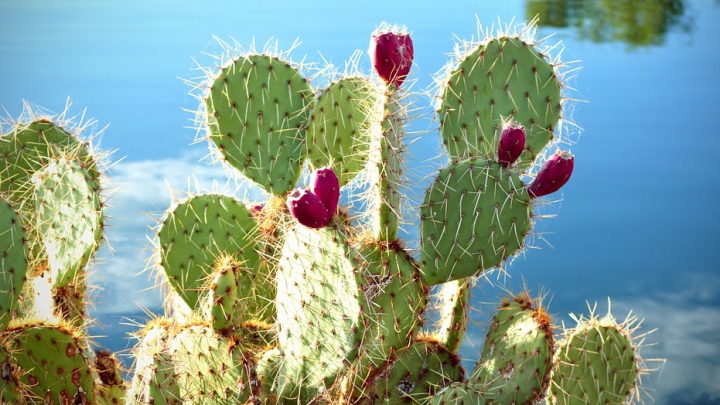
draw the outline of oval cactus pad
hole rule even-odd
[[[191,308],[196,308],[200,292],[213,270],[213,266],[223,253],[234,255],[242,261],[242,265],[250,269],[258,268],[259,256],[256,247],[259,236],[257,224],[249,209],[232,197],[213,194],[206,194],[191,197],[183,201],[167,214],[158,233],[161,263],[168,277],[170,283]]]
[[[307,80],[301,76],[297,70],[284,61],[265,55],[248,55],[237,59],[222,69],[212,84],[205,100],[210,138],[227,162],[268,192],[278,196],[292,190],[300,175],[305,154],[305,143],[310,108],[313,98],[313,92]]]
[[[503,121],[512,119],[521,123],[526,129],[526,149],[518,161],[519,167],[527,167],[544,146],[550,141],[561,116],[561,85],[553,65],[531,45],[518,38],[501,37],[481,45],[462,60],[453,70],[443,91],[438,112],[443,141],[452,158],[483,156],[494,159],[496,155]]]
[[[314,168],[320,168],[326,166],[331,166],[339,177],[340,186],[343,186],[353,179],[364,167],[368,159],[370,144],[371,119],[379,117],[379,112],[374,111],[382,95],[365,79],[360,77],[351,77],[339,80],[333,83],[322,92],[315,106],[308,135],[308,154],[310,165]]]
[[[477,274],[501,263],[523,246],[523,242],[531,227],[532,203],[522,182],[514,172],[504,169],[499,163],[479,158],[474,158],[453,163],[441,171],[427,192],[421,211],[421,269],[427,285],[433,285]]]

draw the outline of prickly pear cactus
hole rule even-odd
[[[511,260],[531,245],[537,206],[569,181],[575,164],[571,152],[561,150],[567,98],[562,63],[533,38],[533,24],[462,45],[438,82],[437,129],[444,148],[443,166],[431,178],[420,202],[404,193],[409,172],[409,117],[414,110],[408,100],[415,50],[408,29],[383,24],[372,34],[369,52],[373,72],[306,76],[309,68],[289,61],[289,53],[241,51],[226,43],[217,69],[207,69],[207,82],[197,84],[199,133],[233,178],[250,180],[269,196],[268,202],[251,202],[216,192],[197,193],[174,201],[159,222],[155,239],[157,271],[168,293],[164,313],[138,332],[133,380],[126,384],[113,354],[94,350],[83,329],[86,324],[85,298],[87,266],[104,237],[101,159],[70,129],[43,117],[16,124],[0,141],[0,354],[2,403],[197,404],[532,404],[546,398],[553,404],[628,403],[637,400],[639,378],[644,372],[630,321],[618,325],[612,318],[578,318],[578,325],[557,342],[551,316],[528,292],[507,296],[491,319],[474,371],[466,373],[459,354],[472,318],[472,293],[494,269],[508,270]],[[417,233],[418,241],[403,237]]]

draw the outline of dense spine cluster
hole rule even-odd
[[[487,326],[487,334],[473,371],[465,371],[459,353],[470,320],[471,290],[491,269],[500,268],[528,246],[541,198],[559,190],[571,177],[575,158],[558,148],[564,108],[562,71],[532,39],[531,28],[465,45],[439,83],[437,119],[448,162],[435,173],[419,207],[419,252],[408,248],[414,242],[401,239],[401,226],[412,224],[407,214],[407,197],[401,192],[406,172],[407,84],[415,51],[408,31],[384,25],[371,36],[370,57],[375,74],[342,74],[317,89],[301,65],[289,62],[285,53],[249,52],[227,58],[208,78],[200,95],[201,132],[220,161],[265,191],[271,200],[259,204],[216,193],[202,193],[174,201],[159,222],[156,235],[156,268],[168,295],[165,312],[138,332],[133,379],[126,384],[113,354],[93,351],[85,333],[85,276],[88,263],[102,241],[104,198],[99,156],[73,133],[44,117],[16,124],[0,141],[0,403],[138,404],[532,404],[546,399],[553,404],[624,403],[635,401],[642,364],[632,337],[633,322],[617,323],[612,317],[583,319],[560,338],[541,302],[525,292],[505,297]],[[437,322],[425,322],[430,312],[440,314]]]

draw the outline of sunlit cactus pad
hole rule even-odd
[[[17,212],[4,199],[0,198],[0,330],[4,329],[10,321],[11,312],[17,305],[17,301],[25,283],[28,266],[27,259],[27,246],[25,241],[26,235]]]
[[[524,125],[527,131],[526,150],[519,162],[520,167],[527,167],[553,137],[562,113],[561,84],[554,65],[531,44],[518,37],[500,37],[481,44],[462,58],[458,65],[451,72],[443,91],[438,111],[443,141],[451,157],[457,158],[462,157],[483,156],[495,159],[502,120],[515,120]]]
[[[280,59],[265,55],[249,55],[238,58],[222,69],[211,85],[206,100],[207,118],[209,126],[209,137],[227,162],[271,194],[282,195],[292,189],[300,175],[306,151],[304,146],[313,95],[312,89],[307,81],[296,69]]]
[[[167,213],[158,233],[161,263],[170,284],[188,305],[192,309],[196,308],[201,290],[212,271],[213,266],[226,254],[235,255],[240,263],[250,269],[256,268],[259,258],[256,242],[259,238],[259,231],[256,222],[248,208],[235,198],[216,194],[204,194],[190,197],[180,202]]]
[[[631,403],[636,394],[637,380],[640,371],[636,349],[630,337],[627,324],[619,325],[610,317],[599,319],[581,320],[575,328],[567,331],[557,354],[552,373],[552,380],[549,391],[554,405],[590,404],[620,404]]]
[[[421,268],[426,282],[432,285],[479,274],[483,271],[499,265],[523,246],[526,237],[530,230],[532,219],[532,202],[522,182],[514,172],[504,168],[497,162],[480,158],[473,158],[453,163],[441,170],[427,192],[421,210]]]
[[[337,174],[341,187],[352,180],[364,167],[368,159],[372,130],[376,130],[373,120],[377,118],[377,104],[380,99],[376,88],[363,77],[347,77],[332,83],[322,91],[313,109],[312,120],[308,134],[308,159],[311,166],[316,169],[327,166],[332,167]]]
[[[62,158],[51,162],[32,176],[35,184],[37,225],[41,234],[56,287],[63,287],[81,277],[83,267],[88,263],[92,254],[99,248],[103,234],[103,211],[100,195],[100,184],[97,179],[93,179],[78,161]]]

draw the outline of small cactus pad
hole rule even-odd
[[[522,182],[514,172],[504,169],[499,163],[479,158],[473,158],[452,163],[440,172],[426,194],[424,203],[421,209],[421,267],[426,283],[432,285],[474,275],[500,264],[522,247],[526,236],[530,230],[532,219],[532,202]]]
[[[182,403],[173,360],[169,352],[169,348],[172,332],[172,325],[170,321],[164,318],[156,318],[148,323],[138,334],[141,340],[134,350],[135,358],[135,369],[130,388],[127,392],[127,405],[178,405]]]
[[[468,303],[470,295],[470,287],[468,279],[458,279],[441,285],[439,294],[440,307],[439,305],[440,319],[439,323],[436,329],[436,338],[448,348],[452,353],[458,354],[467,326],[467,319]]]
[[[91,256],[99,247],[102,240],[103,228],[103,211],[99,191],[99,183],[91,177],[79,162],[62,158],[50,162],[47,167],[36,172],[33,176],[36,198],[36,214],[41,236],[47,253],[55,287],[63,287],[77,279]]]
[[[549,391],[552,404],[560,405],[573,404],[622,404],[629,403],[635,394],[639,366],[637,353],[626,331],[611,318],[581,320],[575,328],[566,332],[564,339],[560,343],[560,348],[553,367],[552,380]]]
[[[376,375],[369,380],[371,395],[376,401],[389,404],[416,403],[425,403],[439,391],[455,382],[463,381],[465,372],[460,363],[460,359],[437,342],[429,339],[419,339],[401,352],[397,352],[397,357],[390,359],[383,365],[376,370]]]
[[[267,55],[248,55],[236,59],[222,69],[212,84],[205,99],[210,138],[227,162],[268,192],[278,196],[292,190],[300,175],[306,151],[305,141],[313,94],[311,87],[295,68],[284,61]]]
[[[215,270],[207,289],[207,296],[205,304],[205,318],[209,320],[216,331],[223,331],[228,330],[234,326],[235,322],[234,316],[237,312],[235,308],[237,301],[239,288],[237,275],[238,269],[236,265],[230,260],[222,262]]]
[[[339,372],[356,357],[365,329],[362,314],[367,312],[366,299],[360,288],[360,278],[361,258],[348,245],[344,236],[330,227],[316,230],[299,225],[287,233],[277,274],[277,322],[279,330],[278,342],[284,361],[278,375],[278,398],[306,403],[333,384]]]
[[[544,393],[548,383],[552,362],[554,343],[552,328],[549,315],[541,308],[536,308],[529,296],[523,294],[505,300],[490,324],[481,356],[468,382],[479,384],[483,389],[485,398],[495,403],[510,404],[532,404]]]
[[[0,330],[4,330],[9,322],[26,280],[26,276],[28,267],[26,237],[22,224],[16,211],[4,199],[0,198]]]
[[[545,56],[537,51],[534,46],[519,38],[501,37],[482,44],[465,56],[451,72],[446,86],[442,88],[441,102],[438,111],[443,141],[452,158],[482,156],[495,159],[503,118],[520,122],[526,129],[526,150],[517,163],[522,168],[527,167],[553,136],[561,115],[561,85],[554,67]]]
[[[196,308],[200,291],[212,271],[212,267],[223,254],[234,255],[247,269],[256,269],[260,257],[256,249],[256,242],[259,238],[259,230],[250,210],[233,197],[211,194],[204,194],[190,197],[179,203],[168,212],[158,233],[161,263],[171,284],[190,307]]]
[[[334,82],[322,92],[315,105],[308,134],[308,156],[311,167],[318,168],[330,165],[337,175],[341,186],[347,184],[364,168],[368,158],[373,120],[377,120],[376,106],[381,95],[367,80],[361,77],[347,77]]]
[[[80,336],[65,326],[36,322],[25,324],[11,324],[2,338],[12,350],[12,357],[20,375],[18,384],[25,393],[21,394],[26,398],[36,398],[42,403],[66,404],[75,403],[94,403],[94,380],[92,369],[84,356],[84,344]]]

